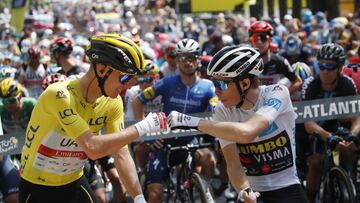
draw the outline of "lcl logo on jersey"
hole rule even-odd
[[[105,123],[107,118],[107,116],[102,116],[94,119],[92,118],[89,119],[88,124],[91,126],[97,125],[101,125]]]
[[[61,118],[62,119],[63,119],[70,116],[74,115],[78,115],[75,113],[74,113],[73,109],[67,109],[63,110],[63,112],[59,112],[59,114]]]

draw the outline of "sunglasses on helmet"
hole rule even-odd
[[[336,69],[340,66],[338,64],[322,63],[318,63],[319,69],[322,70],[326,70],[331,71]]]

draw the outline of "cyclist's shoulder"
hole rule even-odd
[[[357,90],[356,85],[353,79],[350,77],[346,75],[340,74],[338,86],[341,87],[338,89],[342,89],[340,91],[345,94],[349,95],[353,95],[357,94]]]
[[[31,97],[23,97],[22,99],[23,107],[27,108],[32,107],[34,107],[37,101],[35,98]]]
[[[75,86],[74,81],[70,80],[67,81],[54,83],[48,86],[44,92],[41,95],[38,100],[38,104],[44,102],[49,105],[58,101],[67,101],[76,100],[76,97],[81,95],[78,91],[77,93],[77,89]]]
[[[283,63],[285,59],[286,58],[282,56],[282,55],[274,53],[271,53],[270,55],[270,59],[269,61],[273,63]]]

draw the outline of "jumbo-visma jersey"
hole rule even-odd
[[[36,184],[52,186],[58,186],[67,184],[76,180],[82,176],[83,172],[83,166],[87,159],[87,155],[75,142],[76,138],[89,129],[96,135],[103,126],[107,133],[117,132],[120,131],[123,125],[123,106],[121,98],[113,99],[101,97],[91,104],[86,102],[81,93],[79,83],[76,79],[63,82],[55,83],[49,86],[39,98],[38,102],[34,109],[29,123],[27,128],[25,144],[23,148],[21,164],[22,178]]]

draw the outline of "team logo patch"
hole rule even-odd
[[[145,99],[149,100],[155,97],[155,90],[151,87],[149,87],[144,90],[144,95]]]
[[[279,99],[272,98],[265,100],[264,105],[265,106],[267,106],[272,107],[278,111],[281,106],[282,103],[281,102]]]
[[[56,94],[56,99],[60,99],[67,98],[67,96],[65,94],[63,90],[58,90]]]

